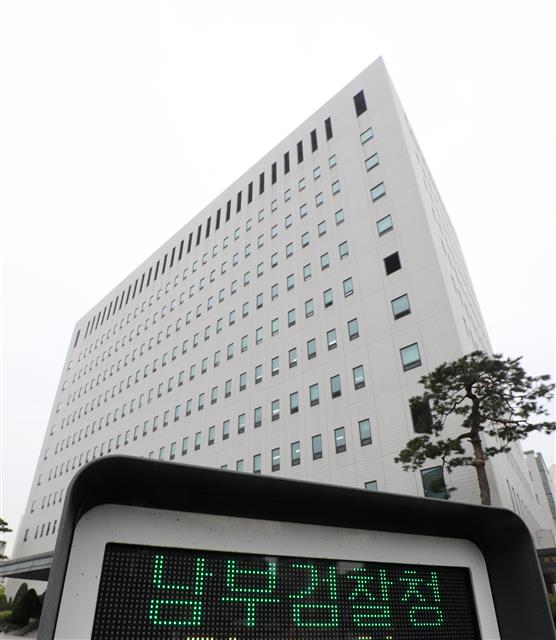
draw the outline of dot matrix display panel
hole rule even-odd
[[[93,640],[115,640],[132,638],[202,640],[480,640],[469,569],[460,567],[365,562],[164,548],[110,543],[106,545],[92,635]]]

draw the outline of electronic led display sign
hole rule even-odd
[[[469,571],[464,567],[400,564],[346,560],[249,554],[109,543],[105,550],[92,633],[93,640],[117,640],[126,638],[201,640],[468,640],[481,639]]]

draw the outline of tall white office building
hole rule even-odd
[[[490,351],[489,341],[456,235],[381,58],[364,71],[207,206],[76,323],[17,541],[16,556],[20,558],[53,550],[66,487],[82,466],[100,456],[124,454],[399,493],[444,497],[437,481],[443,470],[434,462],[418,473],[405,472],[393,459],[415,434],[408,400],[420,391],[419,378],[440,364],[477,349]],[[533,532],[553,530],[552,517],[536,500],[521,450],[517,444],[511,452],[487,463],[494,504],[516,510]],[[456,487],[455,500],[480,503],[475,470],[468,468],[455,471],[445,482]]]

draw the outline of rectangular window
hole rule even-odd
[[[262,424],[262,408],[263,407],[259,406],[254,409],[254,428],[259,428]]]
[[[278,334],[279,330],[279,323],[278,318],[276,318],[271,321],[271,335],[274,336]]]
[[[318,405],[320,401],[319,385],[320,384],[316,383],[314,384],[309,386],[309,392],[310,406],[314,406]]]
[[[355,390],[357,390],[365,387],[365,380],[364,369],[363,365],[360,365],[356,367],[352,368],[354,385]]]
[[[336,225],[339,225],[343,223],[345,219],[343,209],[341,209],[335,212],[335,219]]]
[[[413,428],[416,433],[429,433],[432,426],[432,417],[430,405],[428,400],[420,400],[417,398],[413,398],[410,402],[410,408],[412,424]]]
[[[261,454],[257,454],[253,455],[253,473],[258,474],[262,473],[261,472]]]
[[[329,268],[330,264],[329,253],[325,253],[320,256],[320,260],[321,270],[325,270],[325,269]]]
[[[286,152],[284,155],[284,173],[287,174],[289,173],[290,169],[290,165],[289,152]]]
[[[287,289],[288,291],[294,288],[295,284],[294,283],[294,274],[291,274],[287,276]]]
[[[385,189],[384,182],[381,182],[373,187],[370,191],[372,200],[373,202],[379,199],[386,194]]]
[[[431,468],[420,470],[425,498],[428,497],[447,500],[449,496],[445,483],[443,471],[441,466],[437,466]]]
[[[327,289],[327,290],[323,292],[323,299],[325,308],[332,306],[333,302],[333,300],[332,289]]]
[[[400,353],[403,367],[404,371],[412,369],[421,365],[422,364],[418,344],[414,343],[401,349],[400,348]]]
[[[278,448],[274,448],[271,452],[271,470],[274,472],[280,470],[280,449]]]
[[[288,351],[288,354],[289,368],[293,368],[293,367],[297,366],[297,348],[294,347]]]
[[[233,380],[229,379],[225,381],[225,398],[227,398],[231,396],[232,388],[232,381]]]
[[[286,230],[287,229],[292,226],[293,220],[293,218],[291,214],[289,214],[285,217],[284,222]]]
[[[332,127],[330,118],[326,118],[325,121],[325,125],[326,139],[329,140],[333,137]]]
[[[379,160],[377,152],[372,155],[365,160],[365,166],[367,171],[371,170],[379,164]]]
[[[322,437],[320,433],[312,437],[312,454],[313,460],[317,460],[323,458]]]
[[[372,444],[371,428],[369,419],[359,420],[358,424],[360,441],[361,446],[364,446]]]
[[[262,382],[262,364],[260,364],[255,367],[255,384]]]
[[[246,335],[241,337],[241,352],[243,352],[247,351],[248,347],[248,336]]]
[[[312,152],[313,152],[317,151],[318,147],[317,134],[316,130],[312,130],[310,133],[311,144],[311,148]]]
[[[305,302],[305,317],[308,318],[314,315],[314,303],[313,299],[310,299]]]
[[[337,341],[336,330],[334,329],[330,329],[332,330],[327,331],[327,344],[328,350],[336,349],[337,345]]]
[[[336,167],[337,161],[335,153],[334,155],[330,156],[328,161],[329,167],[330,168]]]
[[[386,275],[390,275],[396,271],[401,269],[401,263],[400,258],[398,252],[396,252],[383,259],[386,273]]]
[[[303,268],[303,277],[304,281],[310,279],[312,274],[311,265],[309,262],[308,264],[304,265]]]
[[[244,470],[244,460],[242,459],[240,459],[236,461],[236,472],[243,472]]]
[[[181,450],[182,455],[186,455],[188,451],[188,447],[189,437],[184,437],[182,440],[182,452]]]
[[[340,374],[330,377],[330,383],[331,397],[334,398],[341,396],[341,385]]]
[[[230,343],[227,347],[227,360],[229,360],[233,358],[234,352],[234,343]]]
[[[301,205],[299,209],[300,213],[300,218],[303,218],[308,215],[308,205],[305,203]]]
[[[335,195],[339,193],[341,189],[340,183],[339,180],[337,180],[332,183],[331,188],[332,194]]]
[[[263,342],[263,331],[262,327],[258,327],[256,330],[255,337],[256,335],[256,343],[257,345]]]
[[[291,465],[294,466],[300,465],[301,460],[300,443],[301,442],[298,441],[291,443]]]
[[[349,249],[347,241],[344,241],[338,245],[339,255],[340,259],[344,259],[345,258],[349,255]]]
[[[288,327],[293,327],[296,323],[296,316],[295,309],[290,309],[288,312],[287,316],[288,322]]]
[[[211,404],[215,404],[218,400],[218,386],[216,386],[211,389]]]
[[[393,311],[394,319],[398,319],[402,317],[411,313],[409,302],[408,294],[403,294],[403,295],[391,301],[392,311]]]
[[[359,337],[359,333],[358,322],[357,318],[355,318],[347,322],[348,331],[348,335],[350,340],[353,340]]]
[[[201,447],[202,432],[196,432],[195,436],[194,445],[194,450],[198,451]]]
[[[303,143],[304,142],[300,141],[297,144],[297,163],[299,164],[304,161],[302,160],[304,159],[303,154]]]
[[[174,420],[175,422],[179,420],[180,416],[181,409],[181,405],[179,404],[175,406],[174,415]]]
[[[318,233],[319,237],[324,236],[322,235],[326,234],[326,223],[325,221],[321,221],[318,225]]]
[[[291,198],[292,196],[292,192],[290,188],[288,188],[284,193],[284,202],[288,202]]]
[[[210,446],[214,444],[215,440],[215,433],[216,427],[214,426],[210,426],[208,432],[208,445]]]
[[[307,356],[309,360],[316,357],[317,353],[316,344],[316,339],[313,338],[308,341],[307,342]]]
[[[279,371],[279,356],[278,356],[271,358],[271,375],[273,376],[278,375]]]
[[[288,243],[286,246],[286,258],[288,258],[292,256],[293,254],[293,243]]]
[[[365,490],[370,491],[376,491],[378,490],[377,481],[373,480],[374,481],[368,481],[364,483],[364,486]]]
[[[367,108],[366,102],[363,90],[362,90],[353,97],[354,105],[357,117],[366,112]]]
[[[372,127],[370,127],[361,133],[360,136],[361,144],[364,144],[373,138],[374,134]]]
[[[321,177],[321,170],[320,166],[316,166],[313,170],[313,177],[315,181]]]
[[[237,424],[238,428],[238,434],[240,434],[244,433],[245,429],[246,421],[246,417],[244,413],[238,415],[238,420]]]
[[[309,245],[309,232],[306,232],[302,234],[301,239],[301,244],[302,248],[304,248]]]
[[[344,297],[347,297],[353,294],[354,291],[353,286],[353,281],[351,277],[349,277],[343,281],[343,285]]]
[[[334,430],[335,443],[336,453],[341,453],[346,451],[346,446],[345,427],[339,427]]]
[[[299,395],[297,391],[292,393],[291,393],[289,397],[290,413],[291,414],[297,413],[299,410]]]
[[[222,439],[225,440],[229,438],[230,432],[230,421],[228,420],[224,420],[222,426]]]
[[[324,202],[324,196],[322,192],[319,192],[315,197],[315,203],[316,207],[317,207],[321,206]]]
[[[391,216],[387,215],[376,222],[379,237],[385,234],[393,229],[393,224]]]
[[[280,403],[279,399],[276,399],[271,401],[271,420],[274,421],[278,420],[280,416]]]
[[[239,390],[240,392],[246,389],[247,383],[247,374],[248,373],[244,372],[240,374],[239,379]]]

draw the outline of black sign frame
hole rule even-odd
[[[65,501],[38,635],[38,639],[49,640],[54,636],[75,526],[81,517],[91,509],[102,504],[116,504],[188,512],[422,535],[438,536],[470,540],[479,548],[486,562],[501,637],[505,640],[541,639],[556,640],[556,635],[546,599],[543,580],[534,544],[525,523],[513,512],[505,509],[386,493],[221,470],[121,456],[112,456],[89,463],[71,481]]]

